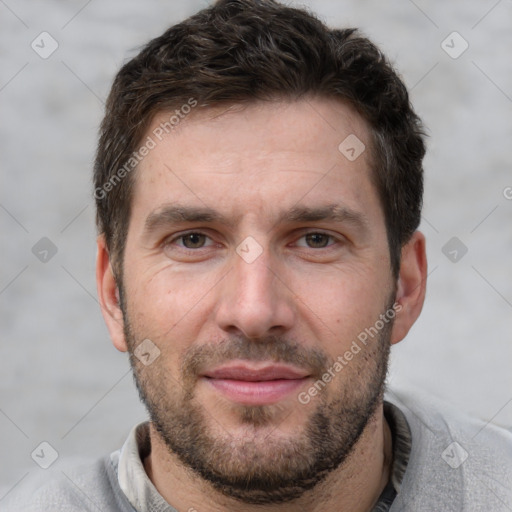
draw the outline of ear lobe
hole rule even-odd
[[[124,334],[124,321],[122,311],[120,307],[120,300],[119,291],[113,273],[109,254],[104,237],[105,236],[101,235],[97,238],[96,282],[98,295],[102,313],[111,337],[112,342],[117,349],[123,352],[128,350]]]
[[[426,244],[424,235],[420,232],[416,231],[402,249],[399,276],[397,286],[396,302],[400,305],[400,309],[397,313],[393,326],[391,337],[391,343],[394,344],[402,340],[406,335],[418,317],[422,309],[425,298],[426,288],[427,269],[426,252]]]

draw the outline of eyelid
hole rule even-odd
[[[343,242],[341,235],[337,236],[327,231],[319,229],[304,228],[301,232],[300,236],[296,238],[294,244],[297,244],[298,241],[304,238],[308,235],[315,234],[320,234],[330,238],[333,242],[324,247],[318,248],[313,248],[306,245],[300,247],[317,251],[321,249],[327,249],[332,246]]]
[[[212,242],[212,243],[196,249],[191,249],[186,247],[182,245],[176,245],[181,249],[188,251],[198,251],[214,245],[214,242],[211,236],[208,235],[208,233],[201,229],[191,229],[185,231],[179,232],[167,237],[162,241],[162,245],[165,246],[172,244],[177,241],[190,234],[199,234],[204,236]]]

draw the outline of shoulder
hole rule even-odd
[[[493,424],[462,413],[445,403],[421,393],[409,394],[388,389],[385,399],[394,404],[403,412],[411,428],[412,447],[409,461],[397,503],[398,511],[402,507],[419,511],[436,509],[445,511],[458,510],[484,510],[503,511],[512,509],[512,432]]]
[[[96,512],[100,510],[104,512],[132,512],[133,510],[118,486],[116,475],[110,456],[108,456],[91,463],[64,470],[54,471],[51,477],[45,479],[44,483],[36,482],[9,498],[6,505],[5,512],[40,512],[52,510],[64,510],[68,512]]]

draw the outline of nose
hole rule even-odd
[[[216,317],[217,325],[223,330],[231,334],[242,334],[248,338],[260,338],[270,334],[275,335],[282,334],[291,328],[295,322],[295,309],[293,305],[293,293],[285,283],[285,276],[279,273],[279,267],[271,262],[268,255],[268,251],[264,251],[255,261],[249,262],[235,254],[233,266],[224,279],[218,291],[218,299],[216,311]]]

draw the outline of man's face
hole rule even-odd
[[[159,142],[152,131],[170,116],[164,113],[156,117],[147,132],[157,143],[137,168],[130,224],[125,248],[122,286],[124,330],[139,389],[161,438],[178,458],[226,494],[254,503],[287,501],[301,495],[343,462],[375,413],[385,377],[391,325],[388,321],[362,344],[358,335],[373,327],[394,303],[395,283],[391,275],[384,216],[370,176],[369,133],[364,121],[350,108],[334,100],[312,99],[289,103],[256,103],[241,109],[195,112]],[[349,136],[355,135],[368,148],[354,160],[361,146],[337,147]],[[146,360],[159,356],[147,365],[132,354],[144,339]]]

